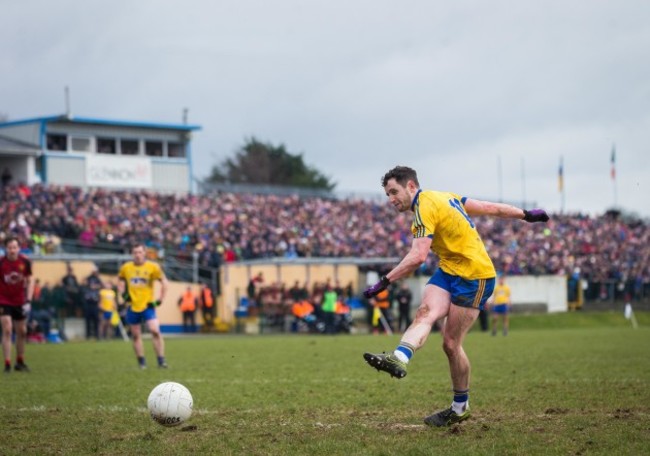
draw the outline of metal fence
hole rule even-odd
[[[117,274],[122,263],[130,260],[131,256],[127,248],[116,244],[97,242],[90,246],[73,239],[62,239],[59,250],[55,253],[44,255],[33,255],[33,259],[56,261],[91,261],[95,263],[101,273],[110,274]],[[150,253],[155,261],[159,262],[169,280],[196,283],[207,283],[215,292],[220,293],[219,269],[199,264],[199,256],[194,252],[176,250],[167,251],[151,249]]]

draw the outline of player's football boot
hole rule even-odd
[[[168,367],[168,365],[166,361],[163,361],[158,364],[159,369],[160,368],[163,369],[167,369]]]
[[[16,363],[14,366],[14,370],[16,371],[25,372],[30,372],[30,370],[28,366],[25,363],[21,362],[20,363]]]
[[[4,373],[7,374],[11,373],[11,366],[9,365],[5,365],[4,369]]]
[[[450,408],[443,410],[437,412],[425,418],[424,421],[426,425],[439,427],[448,426],[454,424],[459,423],[465,420],[470,417],[470,411],[468,406],[461,414],[457,414],[450,406]]]
[[[386,354],[385,352],[381,354],[364,353],[363,357],[368,364],[379,371],[383,371],[389,373],[393,377],[400,379],[406,376],[407,372],[407,365],[392,354]]]

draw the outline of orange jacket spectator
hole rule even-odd
[[[294,316],[301,319],[313,313],[314,309],[313,305],[307,300],[303,300],[295,303],[292,307],[292,312]]]
[[[202,288],[201,293],[202,304],[204,308],[209,309],[213,307],[214,301],[211,289],[209,287],[205,286]]]
[[[390,307],[389,292],[388,290],[383,290],[383,291],[376,295],[374,299],[374,306],[380,308],[385,309]]]
[[[350,313],[351,310],[349,306],[342,301],[338,300],[336,306],[336,314],[343,315]]]
[[[194,312],[196,309],[196,302],[197,298],[189,286],[179,300],[179,304],[181,312]]]

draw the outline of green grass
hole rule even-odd
[[[166,339],[170,370],[138,370],[129,344],[120,341],[28,346],[27,359],[33,371],[29,374],[13,373],[0,377],[1,454],[198,454],[304,454],[308,455],[455,454],[648,454],[650,450],[650,315],[637,315],[641,327],[634,331],[619,314],[574,314],[547,316],[514,316],[511,334],[505,338],[472,331],[464,344],[473,365],[471,401],[473,418],[452,428],[432,429],[422,425],[422,417],[449,404],[451,398],[447,362],[440,348],[440,335],[432,334],[425,348],[417,353],[404,380],[395,380],[366,366],[361,352],[393,349],[399,336],[225,336]],[[146,399],[152,387],[167,379],[185,384],[194,395],[194,414],[184,427],[165,428],[151,421],[146,410]],[[154,364],[151,344],[147,339],[146,347],[150,365]]]

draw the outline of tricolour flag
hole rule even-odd
[[[560,157],[560,160],[558,172],[558,188],[559,192],[563,192],[563,159],[564,158]]]
[[[615,166],[616,156],[616,150],[615,145],[613,145],[611,153],[611,179],[614,180],[616,179],[616,170]]]

